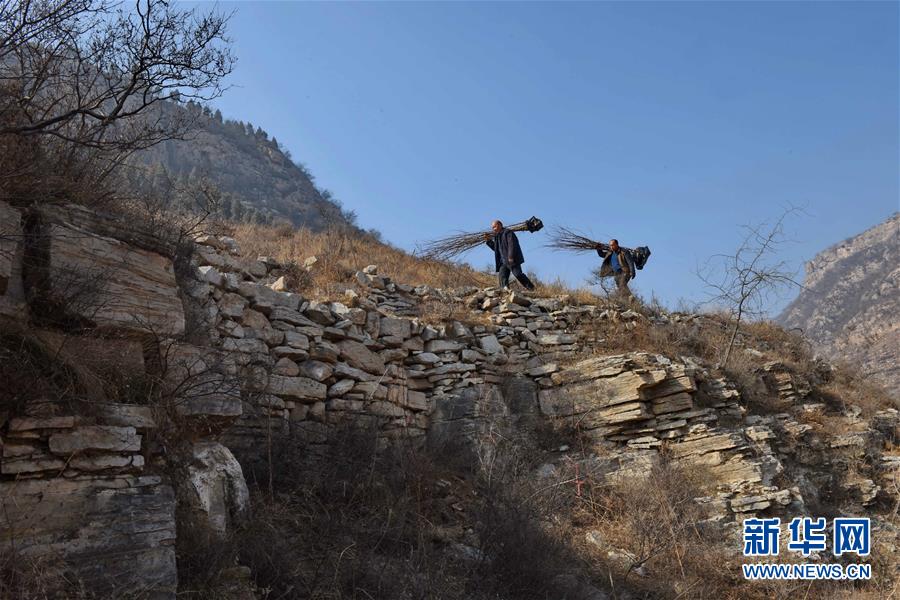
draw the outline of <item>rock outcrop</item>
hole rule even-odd
[[[779,316],[778,321],[787,328],[799,328],[814,344],[815,349],[831,360],[839,360],[863,372],[890,389],[895,397],[900,397],[900,289],[900,214],[895,214],[886,221],[852,238],[824,250],[806,264],[806,276],[802,292]]]
[[[610,324],[626,332],[700,321],[697,315],[651,315],[621,307],[580,304],[567,297],[544,298],[489,288],[440,289],[396,283],[372,265],[354,274],[341,297],[318,301],[286,290],[283,268],[269,257],[243,258],[234,239],[211,236],[197,237],[190,252],[177,256],[135,233],[112,238],[108,220],[75,210],[72,224],[0,205],[4,237],[0,243],[0,321],[65,367],[72,384],[8,408],[0,421],[2,444],[0,533],[27,557],[61,557],[66,570],[97,588],[172,598],[178,586],[174,547],[185,514],[222,539],[250,510],[245,471],[268,468],[281,449],[291,448],[290,469],[315,462],[349,430],[375,436],[378,448],[451,444],[459,456],[489,464],[500,440],[527,439],[548,424],[575,434],[583,446],[554,451],[536,477],[547,477],[574,463],[584,477],[607,483],[647,475],[664,460],[705,471],[708,495],[695,499],[710,508],[710,523],[731,524],[753,514],[803,514],[806,506],[827,502],[848,514],[868,514],[873,506],[898,502],[900,415],[890,408],[864,419],[854,406],[829,407],[813,394],[816,383],[777,360],[766,361],[754,376],[771,397],[766,413],[753,412],[734,384],[691,357],[608,351],[603,334]],[[42,293],[66,297],[50,283],[61,269],[78,271],[105,264],[96,281],[109,298],[89,311],[68,303],[63,322],[43,319]],[[436,303],[463,317],[430,322],[428,308]]]
[[[49,209],[19,211],[0,202],[0,325],[4,346],[4,373],[16,375],[17,353],[26,353],[48,372],[33,372],[34,381],[3,382],[27,388],[4,393],[16,403],[0,407],[0,504],[0,534],[13,561],[29,560],[46,566],[41,583],[65,596],[63,585],[83,585],[94,594],[119,596],[134,594],[149,598],[174,598],[178,585],[175,545],[178,529],[176,487],[193,489],[182,501],[202,512],[212,530],[221,531],[247,508],[247,490],[240,467],[228,451],[207,438],[240,415],[240,396],[231,396],[225,386],[227,375],[209,348],[197,350],[207,361],[198,363],[183,340],[186,320],[180,283],[176,278],[171,249],[147,234],[120,227],[122,240],[109,236],[117,231],[108,218],[72,206],[48,216]],[[172,467],[182,467],[191,474],[183,480],[171,478]]]

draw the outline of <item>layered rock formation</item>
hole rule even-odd
[[[872,514],[872,506],[897,502],[900,457],[892,445],[900,435],[897,410],[884,410],[867,419],[849,402],[840,409],[821,403],[813,393],[818,383],[773,359],[755,375],[770,396],[769,413],[754,414],[733,384],[690,357],[606,352],[602,331],[610,323],[625,331],[701,321],[697,315],[647,315],[621,307],[579,304],[566,297],[543,298],[491,289],[442,290],[393,282],[372,265],[356,273],[340,298],[320,302],[284,290],[284,269],[269,257],[246,258],[231,238],[199,236],[190,253],[178,256],[132,236],[117,240],[99,215],[95,223],[81,211],[74,223],[0,205],[4,232],[29,231],[29,236],[4,238],[5,260],[0,260],[0,315],[5,329],[30,338],[74,374],[73,389],[8,407],[0,426],[2,440],[0,533],[27,557],[46,558],[100,590],[135,591],[170,599],[177,589],[174,543],[183,525],[175,515],[191,515],[221,537],[244,517],[249,497],[243,473],[255,468],[298,468],[317,459],[349,429],[375,436],[380,446],[453,444],[459,455],[488,463],[500,439],[527,438],[548,423],[577,435],[587,446],[550,453],[537,477],[549,477],[571,463],[598,483],[646,476],[663,460],[705,470],[707,495],[696,500],[711,508],[710,522],[730,525],[752,514],[807,514],[809,506],[827,505],[850,514]],[[77,272],[100,262],[109,268],[92,281],[99,303],[55,304],[63,319],[42,320],[42,294],[53,294],[52,275],[59,264]],[[271,465],[274,447],[292,446],[291,464]],[[458,317],[430,322],[430,308],[437,304]],[[78,232],[60,242],[60,231]],[[826,417],[836,430],[819,426]]]
[[[891,390],[895,397],[900,397],[900,289],[900,214],[895,214],[886,221],[854,237],[826,249],[806,264],[806,276],[803,290],[777,319],[787,328],[799,328],[827,358],[843,362],[854,369],[859,369]]]
[[[227,449],[207,439],[217,418],[221,428],[240,413],[240,395],[232,396],[221,380],[211,379],[209,365],[191,370],[183,337],[186,319],[173,259],[150,235],[134,237],[122,226],[120,240],[109,236],[115,232],[106,218],[71,206],[49,216],[47,209],[21,211],[0,203],[0,226],[3,250],[0,328],[5,346],[3,373],[16,376],[20,365],[39,364],[48,372],[33,372],[33,381],[3,381],[3,385],[24,387],[4,390],[3,397],[13,401],[0,409],[0,500],[3,508],[0,526],[5,551],[14,553],[12,560],[40,564],[43,585],[64,595],[63,585],[82,585],[96,594],[136,594],[150,598],[173,598],[178,584],[175,551],[178,504],[192,510],[214,530],[221,530],[247,507],[247,492],[240,467]],[[150,391],[155,383],[170,383],[170,393],[156,395]],[[188,476],[172,477],[172,469],[187,469]]]

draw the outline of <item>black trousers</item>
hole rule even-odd
[[[502,265],[498,273],[499,281],[499,285],[501,289],[509,287],[508,285],[510,274],[514,275],[519,282],[527,289],[532,290],[535,286],[523,272],[520,266],[516,265],[512,267],[509,267]]]

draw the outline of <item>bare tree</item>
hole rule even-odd
[[[0,77],[4,90],[0,111],[18,114],[17,120],[0,124],[0,135],[10,134],[51,136],[90,147],[141,148],[182,133],[185,123],[158,115],[135,126],[131,118],[162,102],[174,100],[208,101],[222,94],[222,79],[231,71],[234,60],[230,52],[226,32],[228,16],[174,8],[168,0],[136,0],[133,12],[124,10],[120,4],[102,0],[51,0],[22,2],[3,0],[0,6]],[[109,127],[116,122],[120,125],[114,131]]]
[[[183,138],[203,111],[193,103],[186,110],[171,110],[171,103],[209,101],[224,93],[223,79],[231,72],[234,62],[226,29],[230,15],[178,8],[168,0],[134,0],[132,6],[113,0],[0,0],[0,191],[5,199],[20,203],[71,196],[71,189],[86,189],[89,196],[102,196],[100,185],[132,153],[165,140]]]
[[[734,254],[719,254],[711,256],[704,268],[698,269],[698,276],[708,288],[710,297],[707,303],[724,307],[731,313],[732,321],[728,342],[721,364],[723,368],[727,365],[742,323],[748,318],[758,318],[765,315],[773,299],[789,286],[801,286],[795,279],[795,271],[789,270],[786,262],[778,258],[781,248],[787,241],[784,234],[784,224],[787,218],[802,211],[795,207],[789,207],[773,222],[767,222],[743,227],[746,234]]]

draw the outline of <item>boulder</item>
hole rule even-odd
[[[244,519],[249,509],[249,493],[240,465],[227,447],[217,442],[206,441],[195,444],[192,449],[192,455],[187,467],[187,480],[182,480],[179,490],[179,495],[203,520],[210,530],[223,539],[232,527]]]

